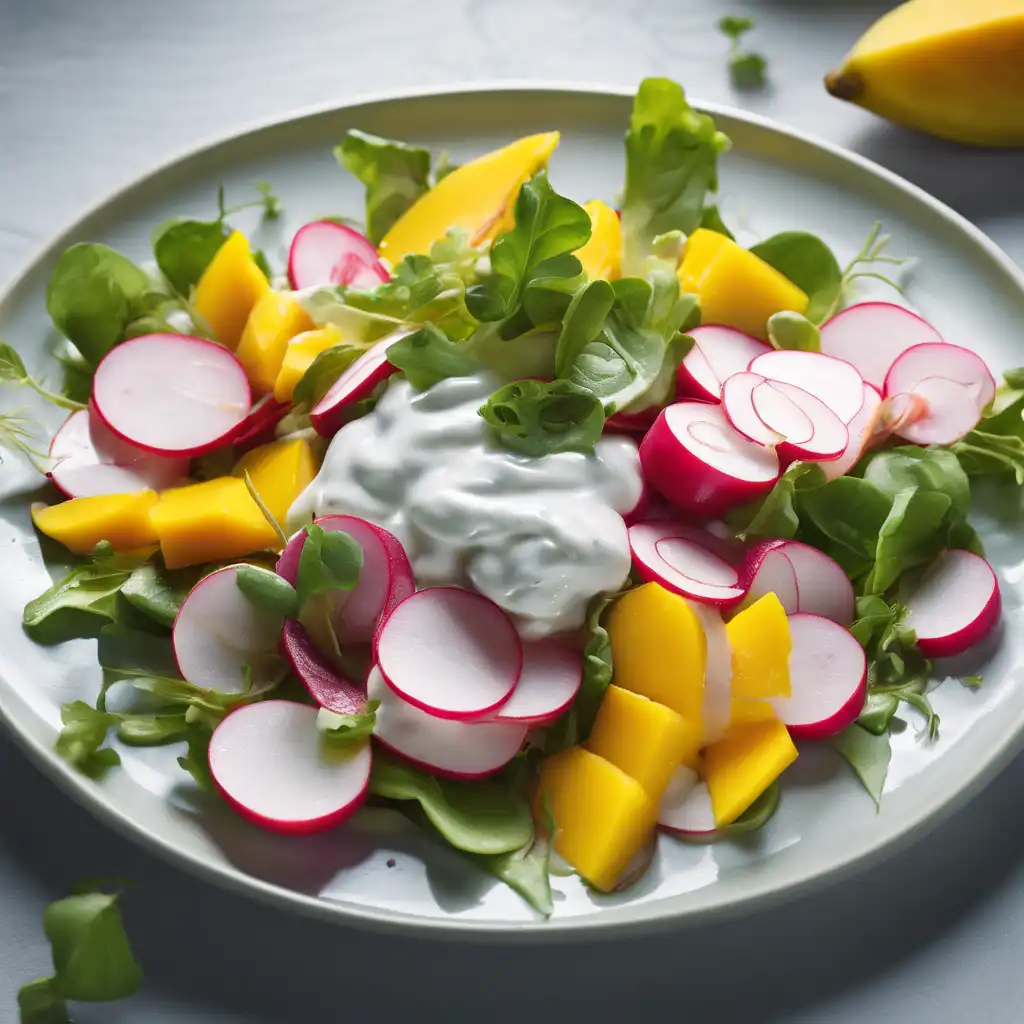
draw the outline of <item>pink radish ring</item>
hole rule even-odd
[[[284,623],[281,634],[281,648],[298,680],[302,683],[318,705],[339,714],[361,714],[365,710],[366,696],[362,687],[351,681],[332,665],[316,647],[305,628],[297,620],[290,620]]]
[[[863,403],[863,381],[858,371],[849,362],[819,353],[790,350],[776,350],[757,357],[750,364],[748,369],[771,380],[793,385],[818,398],[829,407],[844,424],[849,423],[859,411]]]
[[[394,337],[388,337],[375,345],[361,355],[347,368],[319,402],[314,406],[310,414],[311,425],[321,436],[332,437],[344,423],[352,405],[369,397],[378,385],[397,371],[387,360],[387,350],[394,341]]]
[[[288,273],[292,288],[296,290],[327,285],[341,285],[370,290],[389,280],[389,274],[379,260],[376,249],[368,239],[353,228],[330,221],[316,221],[304,225],[294,236],[289,254]]]
[[[687,332],[694,342],[694,346],[681,363],[677,375],[677,393],[679,397],[715,402],[719,401],[725,381],[735,374],[744,371],[753,359],[772,350],[770,346],[733,328],[716,325],[701,325]]]
[[[495,721],[517,722],[534,725],[552,722],[568,709],[579,691],[583,672],[583,655],[577,647],[563,640],[547,639],[523,643],[523,662],[520,676],[512,695],[499,709],[494,717]]]

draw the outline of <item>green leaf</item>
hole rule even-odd
[[[296,587],[299,607],[303,608],[312,597],[334,590],[352,590],[358,582],[363,563],[363,553],[359,544],[345,531],[325,531],[319,526],[312,524],[304,528],[307,534],[299,559]]]
[[[826,482],[825,474],[820,465],[810,462],[794,462],[784,473],[769,493],[758,502],[737,508],[728,514],[726,518],[742,540],[776,539],[795,539],[800,526],[800,519],[797,510],[798,496],[824,486]]]
[[[892,498],[911,487],[947,494],[951,502],[951,517],[955,520],[966,520],[970,507],[970,482],[954,454],[946,448],[932,446],[925,448],[909,445],[872,453],[860,463],[857,469],[864,479]]]
[[[298,610],[298,596],[294,587],[276,572],[252,565],[240,565],[236,571],[236,584],[244,596],[255,606],[272,614],[280,616],[282,620],[296,617]]]
[[[721,216],[719,206],[715,203],[710,203],[705,206],[702,214],[699,227],[719,233],[730,239],[735,240],[734,236],[725,223]]]
[[[482,868],[501,880],[525,899],[533,908],[546,917],[550,916],[554,909],[550,881],[551,842],[547,836],[538,834],[518,850],[490,857],[480,856],[473,858]]]
[[[764,56],[755,52],[736,52],[729,59],[729,70],[732,83],[737,90],[757,90],[763,88],[766,82],[766,74],[768,63]]]
[[[857,598],[855,619],[849,630],[865,650],[867,658],[869,691],[873,694],[888,692],[900,699],[902,691],[923,692],[931,673],[931,664],[917,648],[915,631],[905,623],[907,608],[897,601],[890,602],[876,595],[868,595]]]
[[[26,368],[18,352],[9,344],[0,342],[0,382],[24,383],[29,376]]]
[[[53,976],[28,983],[19,989],[18,996],[19,1020],[21,1024],[70,1024],[70,1018],[66,1004],[56,988],[56,980]]]
[[[751,247],[750,251],[772,266],[808,295],[809,303],[805,315],[813,324],[819,324],[830,315],[842,289],[842,272],[831,249],[815,235],[801,231],[788,231],[773,236]]]
[[[951,450],[957,457],[964,471],[970,476],[996,476],[1011,475],[1018,486],[1024,485],[1024,438],[1010,434],[992,434],[979,428],[971,431],[960,441],[951,446]]]
[[[369,701],[361,714],[341,714],[322,707],[318,711],[316,724],[327,749],[334,751],[349,750],[355,745],[368,741],[376,725],[376,711],[379,706],[379,701]]]
[[[791,311],[782,311],[771,316],[768,321],[767,328],[769,339],[774,348],[779,349],[815,352],[820,352],[820,332],[817,326],[801,314]]]
[[[599,338],[615,302],[616,295],[611,283],[599,279],[590,282],[576,292],[564,316],[555,352],[555,371],[558,376],[567,376],[573,363],[581,356],[585,349]]]
[[[879,806],[891,756],[890,742],[887,734],[874,735],[855,723],[841,733],[831,739],[830,743],[850,766],[854,771],[877,806]]]
[[[293,403],[314,406],[330,389],[352,362],[365,351],[364,347],[342,343],[318,354],[296,384],[293,393]]]
[[[856,720],[858,725],[874,735],[881,735],[887,731],[899,705],[899,699],[890,691],[880,693],[869,693],[866,700],[864,709]]]
[[[216,254],[229,236],[230,230],[221,219],[208,222],[181,218],[167,222],[157,229],[153,237],[153,248],[156,261],[164,276],[176,291],[185,296],[189,295]]]
[[[864,585],[865,593],[884,594],[899,578],[903,572],[926,563],[944,547],[942,527],[951,506],[950,496],[939,492],[910,488],[899,493],[894,500],[890,511],[877,536],[874,566]]]
[[[190,728],[186,737],[188,745],[187,753],[177,758],[178,765],[189,774],[202,792],[212,794],[218,792],[209,767],[209,744],[213,731],[204,723],[190,723]]]
[[[729,38],[733,40],[738,40],[754,27],[753,19],[746,17],[726,15],[720,19],[717,26],[720,31]]]
[[[780,802],[780,785],[776,779],[750,806],[742,815],[722,830],[726,837],[757,831],[765,826],[777,810]]]
[[[86,776],[96,779],[102,777],[109,768],[120,764],[120,757],[115,750],[103,747],[109,731],[118,721],[117,716],[92,707],[83,701],[79,700],[63,704],[61,710],[62,729],[55,743],[56,752]]]
[[[980,675],[968,675],[961,678],[960,681],[963,686],[969,689],[975,690],[979,688],[983,685],[983,677]]]
[[[181,739],[188,735],[190,728],[185,712],[156,714],[131,714],[121,715],[117,728],[117,736],[124,743],[135,746],[158,746]]]
[[[141,612],[168,629],[172,627],[179,608],[190,590],[198,581],[201,571],[187,570],[167,571],[147,562],[133,570],[121,589],[122,596]]]
[[[444,379],[471,375],[479,370],[479,365],[465,351],[461,346],[447,337],[442,330],[432,324],[426,324],[418,330],[401,338],[387,348],[388,361],[403,373],[416,391],[426,390]]]
[[[262,215],[265,220],[273,220],[280,216],[283,211],[283,205],[280,199],[276,196],[270,183],[263,181],[256,184],[256,191],[260,194],[260,198],[262,205]]]

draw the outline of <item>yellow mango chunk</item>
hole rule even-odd
[[[709,747],[703,753],[704,775],[711,798],[716,826],[721,828],[736,820],[781,774],[796,758],[798,753],[784,725],[776,719],[731,727],[725,738]]]
[[[216,338],[233,351],[237,347],[250,314],[257,301],[271,289],[265,276],[253,259],[248,240],[240,231],[234,231],[225,241],[203,273],[195,289],[194,307],[209,324]]]
[[[730,725],[765,721],[776,717],[775,710],[768,701],[747,699],[733,697],[730,706]]]
[[[677,273],[683,291],[696,294],[700,281],[711,262],[718,254],[728,240],[727,236],[715,231],[699,227],[687,239],[682,259]]]
[[[75,498],[55,505],[33,508],[31,517],[39,531],[57,541],[76,554],[87,555],[100,543],[107,540],[116,551],[128,551],[153,545],[157,539],[150,521],[150,513],[159,499],[155,492],[148,490],[129,494],[117,494]]]
[[[586,746],[589,750],[615,765],[641,784],[652,800],[659,801],[679,764],[696,758],[701,745],[701,730],[670,709],[631,691],[612,685],[605,694]]]
[[[241,458],[233,470],[233,475],[240,477],[247,471],[258,494],[279,523],[284,523],[291,506],[300,493],[311,483],[317,472],[318,462],[310,442],[302,437],[294,440],[277,441],[252,449]]]
[[[167,567],[172,569],[209,562],[230,559],[279,546],[279,538],[249,494],[243,480],[238,477],[221,477],[210,481],[164,491],[157,505],[152,509],[151,518]]]
[[[315,324],[291,294],[268,290],[256,302],[247,319],[236,353],[256,391],[264,393],[274,389],[289,341],[302,332],[311,331]]]
[[[638,782],[613,764],[580,746],[557,753],[543,762],[537,789],[535,809],[538,817],[543,821],[545,798],[554,818],[557,831],[555,848],[590,884],[603,891],[611,890],[632,858],[652,833],[656,821],[657,805]]]
[[[725,626],[732,648],[732,695],[734,700],[756,700],[791,696],[789,665],[791,642],[788,621],[784,610],[777,596],[769,592],[732,618]]]
[[[621,276],[622,239],[621,225],[618,217],[614,210],[601,201],[595,200],[585,204],[584,208],[590,217],[591,225],[591,236],[587,243],[575,253],[582,263],[584,271],[591,280],[598,279],[613,280]]]
[[[432,244],[444,236],[450,228],[459,227],[466,230],[473,245],[491,240],[498,232],[523,183],[544,166],[559,143],[559,132],[548,132],[522,138],[503,148],[484,155],[454,170],[414,203],[395,223],[380,242],[379,253],[395,266],[408,254],[428,254]]]
[[[296,385],[317,356],[323,352],[338,345],[342,340],[341,330],[332,324],[317,329],[305,331],[294,336],[286,344],[281,365],[273,386],[275,400],[281,403],[290,403]]]
[[[607,626],[611,643],[615,685],[646,697],[677,712],[695,729],[701,726],[707,643],[700,621],[685,599],[666,590],[656,583],[647,583],[627,593],[616,602],[609,615]]]

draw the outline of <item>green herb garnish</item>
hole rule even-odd
[[[730,40],[729,61],[730,77],[735,88],[741,90],[754,90],[762,88],[766,83],[767,60],[759,53],[742,50],[740,46],[741,40],[754,26],[753,20],[745,17],[725,16],[718,23],[718,29]]]

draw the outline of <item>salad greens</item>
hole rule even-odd
[[[0,383],[10,383],[28,387],[45,400],[59,407],[73,411],[85,408],[85,404],[61,394],[51,391],[29,374],[20,355],[13,347],[0,341]]]
[[[762,88],[766,81],[767,60],[759,53],[742,50],[740,44],[742,39],[754,26],[753,20],[747,17],[725,16],[718,23],[719,31],[730,40],[729,59],[729,72],[734,87],[741,90],[754,90]]]
[[[428,323],[413,333],[403,337],[388,347],[387,354],[389,362],[405,375],[410,384],[417,390],[425,390],[444,379],[471,374],[479,369],[479,365],[469,356],[465,350],[433,323]]]

